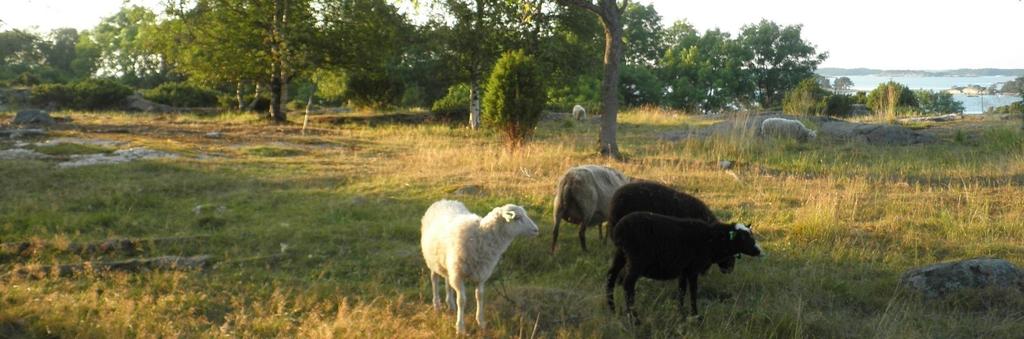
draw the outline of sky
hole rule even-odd
[[[814,0],[653,0],[639,0],[640,3],[653,4],[667,25],[677,20],[686,20],[700,31],[717,27],[734,35],[745,25],[767,19],[783,25],[803,24],[802,37],[830,55],[820,67],[938,70],[962,68],[1024,68],[1024,44],[1020,43],[1022,30],[1019,22],[1024,19],[1024,0],[959,1],[955,0],[855,0],[840,1]],[[29,29],[44,32],[60,27],[87,29],[95,26],[104,17],[116,13],[125,0],[4,0],[0,17],[0,31],[12,28]],[[160,0],[132,0],[128,3],[159,9]]]

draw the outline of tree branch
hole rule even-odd
[[[624,12],[629,3],[629,0],[623,0],[621,5],[618,9],[620,14]]]
[[[587,0],[556,0],[560,4],[570,6],[574,6],[580,8],[590,11],[598,15],[603,15],[601,8]]]

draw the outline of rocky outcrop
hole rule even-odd
[[[819,139],[826,138],[844,141],[855,141],[878,145],[895,145],[899,146],[934,142],[937,138],[898,125],[882,124],[873,124],[850,122],[823,116],[798,117],[810,123],[809,128],[815,129]],[[673,141],[694,137],[701,138],[712,136],[723,136],[728,137],[750,135],[756,135],[761,123],[768,118],[776,118],[797,119],[797,117],[775,114],[754,116],[744,119],[723,121],[702,129],[661,133],[660,138],[664,140]]]
[[[13,123],[16,124],[52,125],[57,123],[46,111],[36,110],[25,110],[17,112]]]
[[[901,286],[917,292],[927,298],[939,298],[965,290],[994,288],[999,289],[1013,289],[1024,291],[1024,273],[1011,263],[1002,259],[978,258],[954,262],[935,264],[910,270],[904,273],[900,281]]]
[[[126,109],[132,111],[138,111],[150,113],[166,113],[175,111],[175,109],[171,106],[153,102],[142,97],[142,95],[135,93],[126,98],[127,104]]]
[[[116,151],[111,154],[101,154],[75,155],[71,156],[71,160],[57,164],[58,168],[69,168],[85,166],[123,163],[137,160],[163,158],[174,158],[178,157],[176,154],[139,147],[140,148],[132,148]]]

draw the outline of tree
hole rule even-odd
[[[624,65],[622,71],[620,85],[620,93],[625,104],[630,106],[655,105],[660,102],[662,95],[662,84],[655,74],[648,67],[633,65]]]
[[[664,29],[661,23],[661,17],[652,5],[645,5],[630,3],[627,7],[622,17],[623,25],[625,57],[624,58],[627,65],[633,65],[654,66],[664,53]]]
[[[601,99],[600,88],[602,67],[601,63],[603,52],[603,29],[599,19],[590,13],[573,7],[559,7],[547,15],[550,28],[544,31],[551,33],[541,38],[541,48],[535,53],[548,85],[549,107],[561,110],[569,110],[576,104],[597,108]]]
[[[321,31],[331,24],[325,20],[335,16],[340,8],[344,8],[352,1],[326,2],[319,5],[315,16],[310,0],[283,0],[263,1],[229,0],[196,0],[192,2],[168,2],[167,12],[172,18],[160,30],[168,33],[161,40],[161,50],[168,54],[176,66],[191,77],[203,82],[235,83],[237,97],[240,93],[242,80],[252,80],[258,85],[262,82],[268,82],[271,94],[271,102],[268,118],[275,122],[285,122],[287,118],[282,106],[286,100],[287,86],[293,77],[311,71],[325,54],[321,52],[327,42],[337,43],[320,35]]]
[[[867,95],[867,106],[881,118],[891,120],[901,113],[918,108],[919,105],[913,92],[907,86],[891,81],[880,84]]]
[[[41,37],[31,32],[15,29],[6,31],[0,33],[0,80],[15,80],[20,76],[29,72],[37,68],[43,63],[44,57],[40,52],[39,47],[43,42]]]
[[[665,103],[671,106],[688,110],[704,112],[720,111],[729,107],[737,107],[743,104],[753,87],[748,71],[743,69],[744,61],[750,59],[747,51],[734,40],[730,39],[729,34],[716,29],[707,31],[702,35],[691,29],[684,23],[676,23],[673,27],[672,40],[675,44],[670,46],[659,64],[661,78],[670,90],[665,97]]]
[[[850,78],[844,76],[836,78],[833,82],[833,87],[837,93],[841,93],[850,89],[855,85]]]
[[[818,65],[827,58],[827,53],[816,53],[815,47],[801,38],[802,25],[786,26],[781,26],[771,21],[763,20],[757,24],[747,25],[742,28],[738,38],[743,47],[749,50],[751,57],[745,66],[750,71],[757,88],[755,95],[762,108],[771,108],[779,103],[784,93],[795,86],[802,80],[811,76]]]
[[[602,107],[601,130],[599,136],[599,150],[601,154],[615,158],[621,158],[616,139],[618,104],[619,66],[622,58],[623,44],[623,28],[622,15],[630,0],[622,0],[620,5],[614,0],[597,0],[596,4],[588,0],[557,0],[560,4],[577,7],[588,11],[598,16],[601,20],[605,34],[604,66],[601,89],[602,97]]]
[[[497,27],[503,21],[498,19],[501,6],[509,3],[503,1],[485,0],[462,1],[458,0],[446,0],[444,3],[449,13],[456,21],[447,37],[446,43],[449,48],[449,59],[453,64],[454,68],[459,70],[461,74],[460,78],[465,79],[469,84],[469,126],[473,129],[479,128],[481,121],[481,109],[480,102],[481,94],[480,81],[488,67],[494,64],[500,51],[500,36],[502,32],[508,32]]]
[[[801,115],[809,114],[810,115],[818,115],[825,111],[827,103],[828,92],[822,89],[817,78],[812,77],[803,80],[793,89],[786,93],[783,102],[783,110],[786,114]]]
[[[944,91],[917,90],[913,92],[918,105],[923,113],[963,113],[964,107],[962,103],[954,99],[952,94]]]
[[[488,81],[484,99],[484,117],[490,125],[501,130],[512,148],[519,148],[531,134],[539,121],[546,97],[538,67],[534,59],[526,55],[522,50],[504,53],[495,65]]]
[[[156,16],[152,11],[140,6],[123,7],[118,13],[104,19],[93,29],[87,35],[99,52],[97,72],[103,76],[119,78],[124,83],[136,86],[151,87],[166,80],[169,70],[162,56],[147,45],[153,38],[152,33],[156,32],[153,28],[156,24]]]

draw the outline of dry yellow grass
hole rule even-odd
[[[922,128],[969,131],[973,142],[959,143],[944,131],[939,144],[897,147],[825,142],[806,144],[759,140],[749,127],[721,137],[670,142],[658,139],[659,132],[705,127],[717,121],[647,107],[621,115],[620,144],[629,161],[615,162],[594,155],[597,124],[545,121],[530,144],[510,154],[493,134],[432,124],[316,125],[304,136],[298,125],[268,125],[247,114],[212,117],[72,113],[77,129],[56,130],[55,135],[113,139],[183,154],[188,158],[59,171],[47,162],[0,162],[0,233],[5,241],[37,239],[64,243],[118,237],[152,237],[187,234],[210,234],[209,240],[143,255],[206,253],[228,260],[276,253],[287,243],[289,257],[278,263],[253,262],[213,268],[205,272],[161,272],[87,275],[70,279],[16,280],[0,283],[0,335],[83,337],[285,337],[334,338],[454,337],[454,315],[433,313],[418,247],[419,218],[428,204],[465,185],[480,185],[483,195],[457,197],[478,213],[509,201],[524,205],[542,228],[543,237],[516,241],[504,257],[488,297],[490,328],[482,332],[469,320],[473,336],[508,337],[1008,337],[1024,332],[1024,298],[1019,294],[1001,295],[996,303],[983,294],[968,294],[945,302],[925,303],[896,289],[899,274],[908,268],[938,261],[984,256],[1002,257],[1024,267],[1024,143],[1020,132],[995,120],[972,120]],[[663,182],[701,197],[725,220],[752,222],[769,257],[741,261],[733,275],[710,274],[701,280],[704,325],[687,324],[677,312],[674,283],[641,282],[638,295],[645,324],[635,327],[603,307],[603,286],[610,244],[583,254],[569,236],[557,255],[548,255],[552,193],[560,175],[569,167],[589,162],[617,167],[631,176]],[[62,253],[42,253],[29,258],[0,256],[0,268],[105,259]],[[220,224],[200,222],[190,209],[199,204],[227,205]],[[717,161],[736,160],[734,174],[718,169]],[[212,130],[225,133],[220,139],[205,138]],[[103,133],[120,128],[131,133]]]

